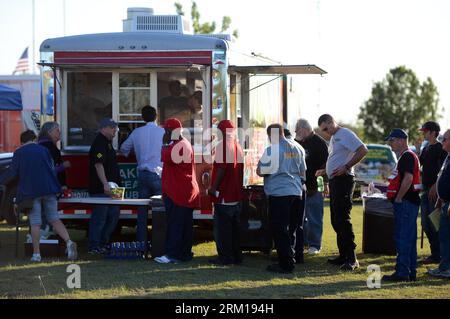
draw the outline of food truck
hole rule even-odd
[[[231,35],[193,35],[182,17],[177,15],[154,15],[152,9],[140,8],[129,8],[123,32],[70,36],[45,40],[40,47],[42,121],[54,120],[61,124],[61,148],[64,160],[68,160],[73,164],[66,172],[68,185],[74,197],[88,197],[88,152],[102,118],[111,117],[119,124],[119,131],[113,142],[115,149],[119,149],[132,130],[144,124],[140,116],[142,106],[151,105],[157,109],[160,124],[170,117],[177,117],[183,124],[185,135],[189,136],[194,148],[197,178],[201,194],[197,208],[194,212],[194,219],[212,219],[213,211],[211,202],[205,191],[209,188],[212,165],[211,143],[214,139],[214,129],[221,120],[230,119],[246,132],[238,136],[245,152],[245,186],[263,182],[255,173],[255,166],[267,143],[265,129],[270,124],[287,122],[288,107],[287,102],[288,78],[290,74],[324,75],[325,71],[314,65],[282,65],[252,53],[241,52]],[[137,172],[135,158],[118,156],[121,175],[127,198],[137,198]],[[67,208],[60,211],[61,218],[70,221],[89,219],[90,210],[75,210]],[[121,210],[121,219],[135,219],[137,211],[135,207]],[[193,109],[189,99],[194,93],[201,96],[202,104],[200,109]],[[174,82],[179,85],[178,93],[171,92],[170,87]],[[170,105],[165,102],[170,99],[179,101]],[[50,91],[53,99],[47,98]]]

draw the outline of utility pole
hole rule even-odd
[[[31,69],[30,67],[31,74],[35,74],[35,0],[32,0],[32,45],[31,64]]]

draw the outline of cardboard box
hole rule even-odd
[[[65,250],[66,246],[64,242],[57,239],[53,239],[49,240],[41,240],[40,243],[40,251],[41,255],[43,258],[48,257],[55,257],[57,258],[66,256]],[[33,252],[33,248],[32,243],[24,243],[25,255],[27,257],[31,257]]]

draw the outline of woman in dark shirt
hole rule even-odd
[[[65,169],[70,167],[71,165],[69,161],[62,161],[61,153],[57,146],[57,142],[60,140],[61,134],[59,124],[55,122],[45,122],[42,126],[38,136],[38,144],[48,149],[54,162],[54,164],[57,174],[58,180],[61,186],[66,186],[66,182]]]

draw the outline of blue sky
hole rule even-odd
[[[441,106],[447,109],[441,122],[444,127],[450,127],[450,72],[450,42],[447,37],[450,26],[450,1],[446,0],[294,0],[265,1],[261,0],[208,0],[197,0],[202,21],[221,20],[222,15],[228,15],[233,19],[232,29],[237,28],[240,33],[239,41],[251,50],[273,58],[287,64],[316,64],[329,72],[325,77],[304,77],[299,79],[301,86],[301,114],[314,123],[320,114],[326,112],[334,114],[336,118],[348,122],[355,122],[361,104],[369,97],[373,82],[382,80],[391,67],[404,65],[414,70],[421,81],[431,76],[440,93]],[[107,32],[120,32],[127,7],[153,7],[156,14],[175,14],[174,1],[160,0],[35,0],[35,35],[36,57],[40,44],[44,39],[66,35]],[[32,47],[32,0],[0,0],[0,74],[11,74],[19,57],[26,46]],[[190,12],[191,1],[181,0],[186,12]],[[65,24],[63,17],[63,3],[65,3]]]

